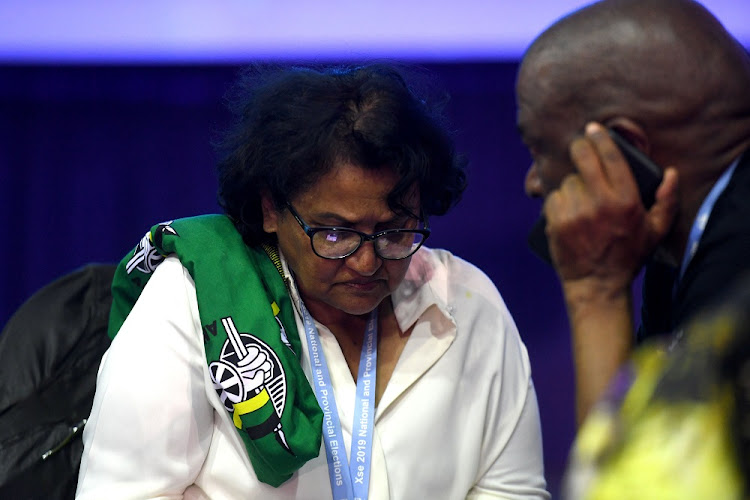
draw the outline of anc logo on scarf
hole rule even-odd
[[[151,240],[152,236],[150,230],[141,240],[134,251],[132,257],[128,260],[126,268],[128,274],[131,274],[133,270],[137,270],[145,274],[149,274],[153,272],[159,264],[163,261],[164,257],[152,243]],[[155,233],[157,239],[161,242],[164,233],[171,234],[175,236],[179,236],[175,230],[170,225],[173,221],[158,224]]]
[[[286,440],[280,419],[286,400],[286,386],[283,368],[274,351],[264,342],[254,335],[238,332],[231,316],[220,320],[228,338],[222,346],[220,360],[209,363],[209,371],[216,390],[226,409],[234,414],[233,421],[236,427],[242,428],[241,415],[251,415],[258,423],[245,429],[251,439],[257,439],[273,432],[281,445],[292,454]]]
[[[176,255],[194,280],[209,373],[224,408],[231,414],[259,481],[278,487],[306,462],[319,454],[322,431],[322,412],[299,363],[301,348],[291,301],[278,267],[279,257],[274,247],[252,248],[246,245],[230,220],[222,215],[207,215],[157,224],[141,240],[134,250],[119,263],[112,286],[113,299],[109,328],[110,338],[115,336],[153,272],[167,255]]]

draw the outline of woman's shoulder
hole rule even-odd
[[[462,287],[477,288],[498,293],[495,285],[491,279],[480,267],[447,249],[423,247],[414,257],[417,261],[412,263],[422,270],[428,269],[432,275],[441,277],[449,284]]]

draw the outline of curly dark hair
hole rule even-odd
[[[403,200],[415,182],[419,189],[422,214],[443,215],[459,200],[466,186],[465,159],[456,153],[444,119],[437,105],[430,105],[409,86],[402,72],[392,66],[379,63],[361,66],[338,66],[321,69],[296,67],[278,68],[252,68],[245,71],[228,95],[229,107],[235,117],[233,125],[216,144],[219,160],[217,168],[219,184],[218,202],[228,216],[233,219],[248,246],[268,242],[274,238],[263,231],[263,219],[260,200],[262,192],[269,192],[277,209],[316,182],[338,163],[348,162],[363,168],[393,168],[401,179],[387,198],[390,208],[397,213],[404,210]]]

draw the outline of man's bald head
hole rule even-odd
[[[676,152],[698,142],[706,147],[705,155],[715,155],[734,146],[741,136],[747,138],[750,127],[750,62],[746,51],[702,5],[690,0],[605,0],[585,7],[559,20],[537,38],[524,56],[518,79],[518,103],[551,120],[570,120],[571,134],[581,130],[585,122],[592,120],[604,122],[616,116],[628,116],[642,127],[655,148],[656,159],[672,163],[677,159]]]

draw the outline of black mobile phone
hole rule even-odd
[[[656,191],[662,180],[662,170],[653,161],[614,130],[608,129],[610,136],[620,149],[630,167],[638,187],[642,202],[647,209],[653,205]],[[546,262],[552,263],[545,231],[546,221],[544,214],[535,222],[528,236],[527,241],[532,252]]]

